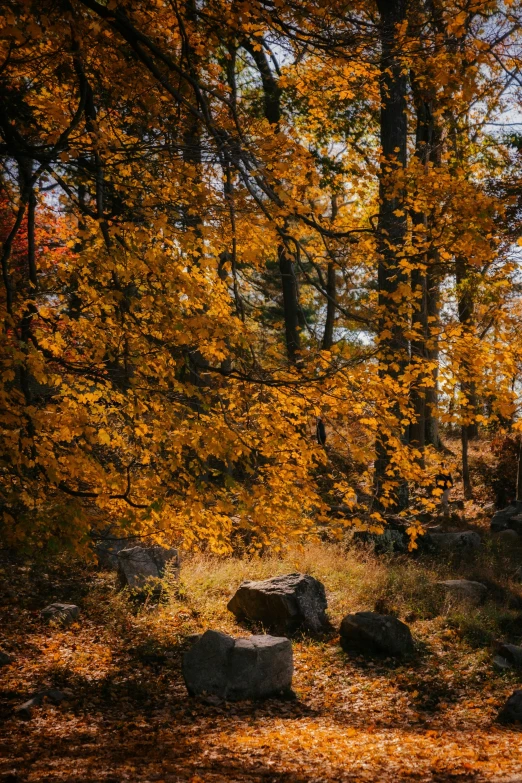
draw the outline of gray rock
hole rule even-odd
[[[522,647],[508,643],[504,643],[498,646],[497,651],[498,655],[504,658],[513,668],[522,668]]]
[[[515,505],[511,505],[496,512],[491,519],[490,527],[492,532],[499,532],[510,527],[510,520],[515,516],[520,513],[520,508]]]
[[[371,655],[382,655],[394,657],[400,657],[413,654],[414,648],[412,636],[408,626],[393,616],[379,614],[367,611],[348,615],[343,618],[340,629],[340,640],[343,651]]]
[[[492,662],[494,669],[500,672],[511,670],[513,666],[508,660],[500,655],[495,655]]]
[[[471,580],[460,579],[456,580],[449,580],[441,581],[436,583],[452,598],[460,602],[466,603],[474,606],[478,606],[485,600],[487,593],[487,587],[481,583]]]
[[[513,692],[504,705],[497,716],[497,720],[500,722],[509,724],[522,722],[522,690],[518,689]]]
[[[66,626],[69,625],[79,617],[80,611],[79,607],[75,605],[56,602],[49,605],[42,610],[41,615],[47,622],[51,622]]]
[[[353,536],[353,541],[357,543],[367,544],[371,545],[377,554],[385,554],[395,552],[400,552],[404,553],[408,551],[409,539],[408,535],[403,531],[393,528],[389,528],[380,533],[372,533],[365,531],[356,531]]]
[[[424,536],[423,545],[433,552],[448,554],[467,554],[478,550],[481,546],[481,538],[475,531],[456,531],[454,532],[429,532]]]
[[[182,671],[186,686],[191,695],[200,695],[211,696],[231,701],[254,700],[287,695],[291,692],[293,669],[292,645],[287,638],[264,635],[235,639],[223,633],[214,631],[206,631],[183,656]]]
[[[12,658],[8,654],[3,651],[0,650],[0,668],[4,666],[8,665],[12,662]]]
[[[132,590],[140,591],[155,586],[164,577],[167,564],[171,564],[175,569],[179,569],[179,555],[178,550],[155,545],[146,547],[137,546],[121,550],[118,557],[118,575],[121,586],[130,588]]]
[[[107,537],[98,541],[95,546],[95,552],[100,568],[107,570],[118,570],[119,556],[120,552],[134,546],[142,546],[141,541],[136,538],[125,538]]]
[[[496,537],[497,541],[500,541],[507,546],[516,545],[520,543],[522,539],[517,531],[511,528],[507,528],[496,533]]]
[[[514,531],[520,536],[522,536],[522,515],[519,508],[517,514],[511,517],[508,523],[510,529]]]
[[[244,581],[228,604],[228,609],[240,620],[248,620],[262,623],[265,628],[277,634],[290,634],[298,630],[304,630],[314,633],[320,633],[330,627],[326,614],[327,602],[323,584],[311,576],[298,573],[294,573],[261,581]]]

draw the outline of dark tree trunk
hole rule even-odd
[[[322,343],[322,350],[330,350],[333,344],[334,329],[337,304],[337,284],[335,264],[331,253],[332,260],[328,263],[327,272],[326,292],[327,300],[327,308],[325,324]],[[338,207],[337,196],[333,195],[331,202],[331,222],[334,223],[338,212]]]
[[[416,336],[411,342],[411,353],[412,363],[419,363],[422,372],[422,365],[426,359],[427,315],[427,294],[426,275],[421,269],[414,269],[412,273],[411,285],[413,294],[415,298],[415,310],[412,317],[412,323]],[[423,382],[423,378],[420,374],[410,392],[410,399],[414,414],[414,418],[410,425],[409,432],[410,445],[423,452],[426,439],[426,386]]]
[[[327,285],[326,289],[327,297],[327,310],[322,345],[322,350],[330,350],[333,344],[333,338],[335,321],[337,288],[336,281],[336,274],[335,265],[332,261],[328,263],[327,272]]]
[[[182,155],[185,162],[196,168],[196,176],[193,180],[197,183],[200,179],[200,175],[202,160],[202,142],[201,138],[202,132],[201,123],[198,117],[187,111],[182,136],[183,140]],[[183,46],[182,55],[186,62],[186,66],[196,82],[199,78],[201,59],[191,44],[190,37],[186,36]],[[184,221],[187,229],[194,231],[198,256],[201,251],[201,217],[197,209],[186,210]],[[193,26],[197,25],[197,12],[194,0],[186,0],[185,9],[187,21]],[[197,92],[184,81],[182,88],[192,102],[197,105],[199,101]]]
[[[380,117],[380,131],[383,159],[380,172],[380,198],[381,204],[378,223],[379,261],[378,274],[379,302],[379,339],[378,346],[380,373],[389,380],[396,381],[401,377],[409,359],[407,342],[404,336],[403,316],[399,308],[400,288],[408,283],[408,277],[399,264],[403,255],[407,228],[403,190],[397,187],[397,175],[407,164],[407,120],[406,109],[407,79],[401,57],[398,28],[406,20],[406,0],[376,0],[380,16],[381,54],[380,71],[381,112]],[[382,494],[382,484],[391,466],[391,447],[386,433],[381,430],[377,434],[376,445],[375,478],[377,497]],[[395,507],[404,508],[408,501],[407,485],[396,474]],[[397,404],[394,411],[398,423],[402,417]],[[407,433],[403,431],[399,434],[403,441],[407,440]]]
[[[427,312],[427,253],[423,247],[425,240],[425,232],[413,233],[413,242],[419,236],[417,255],[414,261],[417,265],[411,272],[411,286],[413,302],[412,327],[415,334],[411,342],[411,357],[413,366],[417,365],[420,372],[410,392],[410,400],[414,414],[414,418],[410,425],[409,436],[411,445],[423,452],[425,444],[426,420],[426,400],[423,365],[426,359],[426,345],[428,325]],[[417,122],[416,127],[416,140],[415,157],[425,167],[429,164],[432,130],[432,118],[429,104],[421,93],[414,77],[412,83]],[[412,210],[411,216],[413,227],[427,227],[427,214]]]
[[[468,452],[468,434],[466,426],[461,426],[461,433],[462,457],[462,472],[464,496],[465,499],[472,499],[473,496],[471,482],[469,469]]]
[[[418,267],[412,271],[412,291],[416,296],[416,308],[411,319],[417,335],[412,341],[411,346],[412,360],[421,364],[429,362],[435,366],[435,370],[424,370],[412,390],[411,402],[415,417],[410,427],[410,443],[421,450],[427,445],[440,446],[437,412],[438,396],[438,336],[437,332],[439,320],[439,280],[434,268],[438,260],[435,251],[428,249],[423,250],[424,237],[422,232],[420,236],[419,256],[416,260]],[[441,134],[433,113],[434,94],[430,87],[419,83],[412,73],[412,89],[417,119],[416,136],[416,158],[427,169],[429,165],[439,166],[441,157]],[[412,211],[412,224],[425,226],[428,232],[431,226],[429,214]]]
[[[516,503],[522,503],[522,433],[519,437],[519,447],[517,465],[517,473],[516,496]]]
[[[279,261],[283,298],[285,329],[285,334],[288,358],[292,364],[299,364],[299,359],[300,339],[298,309],[299,307],[296,282],[293,262],[284,245],[280,245],[278,249]]]
[[[462,466],[465,497],[472,497],[472,490],[467,463],[468,457],[468,441],[478,436],[478,429],[475,422],[467,423],[467,419],[476,415],[477,401],[475,386],[472,376],[472,365],[465,357],[460,366],[461,378],[461,392],[466,401],[460,412],[464,420],[461,425],[462,453]],[[473,326],[474,305],[473,296],[470,289],[469,268],[465,259],[457,257],[455,263],[455,272],[457,288],[459,321],[466,331]]]
[[[22,352],[27,356],[32,339],[33,327],[33,321],[37,312],[34,302],[35,296],[38,289],[38,278],[36,264],[36,240],[35,236],[36,224],[36,210],[37,202],[34,188],[32,166],[28,159],[21,159],[19,166],[20,182],[20,188],[27,202],[27,275],[23,283],[24,293],[27,298],[27,302],[22,315],[20,325],[20,335],[22,342]],[[34,377],[29,368],[29,364],[27,360],[20,363],[20,381],[26,404],[30,405],[33,399]],[[32,438],[35,432],[31,418],[27,414],[28,428]]]
[[[284,243],[281,243],[278,248],[278,258],[282,289],[286,344],[288,361],[294,365],[299,365],[301,344],[300,335],[300,321],[303,321],[299,303],[298,289],[293,257]],[[264,100],[264,111],[266,119],[277,128],[281,118],[281,109],[280,102],[281,92],[278,81],[274,76],[268,60],[263,48],[258,48],[262,41],[256,40],[255,46],[247,40],[243,40],[242,44],[252,57],[256,64],[262,81]],[[286,231],[286,223],[282,231]]]
[[[440,281],[438,275],[429,267],[426,282],[427,306],[427,311],[429,327],[427,346],[427,358],[434,366],[432,373],[433,385],[426,388],[425,428],[425,444],[433,446],[438,449],[441,445],[439,430],[438,409],[438,384],[439,350],[438,328],[440,317]]]

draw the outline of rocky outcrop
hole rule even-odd
[[[292,646],[288,638],[262,635],[236,639],[220,632],[209,630],[199,637],[183,657],[182,671],[186,686],[192,696],[210,695],[228,701],[255,700],[289,695],[291,691],[293,668]]]
[[[260,623],[268,630],[277,634],[290,634],[301,629],[318,635],[330,627],[326,614],[327,604],[325,589],[321,582],[308,575],[294,573],[261,581],[244,581],[228,604],[228,609],[240,620],[247,620]]]
[[[340,630],[340,639],[342,648],[347,652],[371,656],[376,655],[381,655],[393,657],[401,657],[413,654],[414,648],[412,636],[408,626],[393,616],[379,614],[368,611],[348,615],[343,618]]]
[[[129,548],[120,551],[118,557],[118,575],[121,586],[138,592],[156,588],[165,575],[167,564],[175,569],[179,569],[179,555],[178,550],[157,545],[148,547],[138,546]]]

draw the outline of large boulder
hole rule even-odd
[[[326,614],[327,603],[324,585],[311,576],[298,573],[294,573],[261,581],[246,581],[242,583],[228,604],[228,609],[240,620],[247,620],[261,623],[266,629],[278,634],[290,634],[298,630],[304,630],[317,634],[330,627]]]
[[[50,623],[55,623],[65,626],[69,625],[79,617],[80,611],[79,607],[75,605],[58,602],[55,602],[44,608],[41,612],[43,619]]]
[[[434,553],[456,555],[469,554],[478,550],[481,546],[481,538],[475,531],[454,531],[452,532],[427,532],[422,540],[423,547]]]
[[[522,690],[517,688],[508,699],[500,711],[497,718],[500,722],[508,724],[517,723],[522,723]]]
[[[342,648],[347,652],[370,655],[383,655],[393,657],[401,657],[413,654],[414,648],[412,636],[408,626],[396,618],[390,615],[382,615],[368,611],[348,615],[343,618],[340,629],[340,640]]]
[[[291,691],[293,668],[292,646],[288,638],[259,635],[235,639],[223,633],[209,630],[199,637],[183,657],[182,671],[186,686],[191,695],[209,695],[230,701],[255,700],[288,695]]]
[[[118,576],[121,585],[135,591],[141,591],[156,587],[159,581],[164,577],[167,564],[171,564],[175,569],[179,568],[179,555],[178,550],[155,545],[146,547],[137,546],[121,550],[118,557]]]
[[[479,582],[463,579],[449,580],[441,581],[436,583],[451,599],[474,606],[477,606],[484,602],[488,591],[486,586]]]

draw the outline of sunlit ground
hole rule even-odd
[[[44,579],[18,566],[3,569],[7,597],[2,600],[2,646],[13,654],[14,663],[0,673],[3,703],[0,778],[5,781],[308,781],[522,781],[522,733],[495,723],[498,709],[519,683],[516,673],[497,674],[491,666],[491,642],[475,638],[473,622],[446,606],[437,614],[428,587],[437,575],[482,570],[492,580],[498,568],[507,572],[518,555],[489,550],[480,562],[456,565],[381,558],[318,544],[292,556],[292,560],[234,561],[195,560],[186,562],[182,598],[174,595],[160,607],[136,607],[115,592],[113,576],[59,566]],[[226,610],[226,598],[246,575],[288,571],[290,564],[324,579],[334,626],[345,611],[373,607],[376,598],[388,600],[402,618],[407,614],[419,650],[415,660],[401,664],[350,658],[341,651],[336,633],[321,641],[298,639],[294,646],[296,701],[212,705],[188,698],[181,676],[180,662],[186,634],[212,626],[239,635],[246,633]],[[65,631],[43,626],[38,609],[57,594],[82,606],[81,622]],[[68,699],[59,706],[44,704],[25,722],[11,713],[37,689],[51,686],[68,690]],[[521,616],[496,602],[475,613],[478,624],[505,623]],[[517,586],[507,582],[512,594]]]

